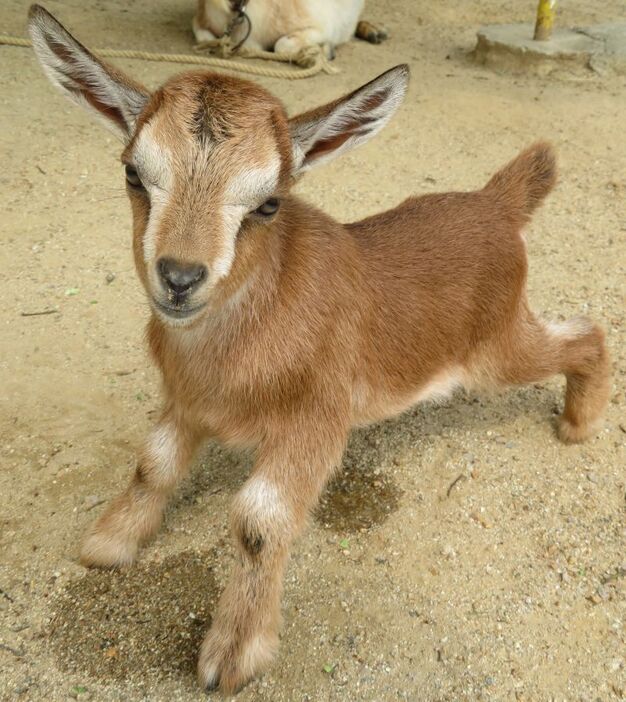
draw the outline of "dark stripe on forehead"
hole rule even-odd
[[[194,100],[195,108],[192,115],[191,122],[191,131],[195,138],[203,145],[211,139],[213,135],[210,125],[208,103],[208,86],[204,85],[198,90]]]
[[[198,90],[194,98],[194,109],[192,115],[190,128],[193,135],[202,145],[211,140],[219,142],[233,136],[222,112],[219,108],[219,88],[212,79],[208,79]]]

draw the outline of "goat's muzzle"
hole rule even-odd
[[[207,269],[204,264],[196,263],[191,263],[165,257],[158,260],[156,266],[163,294],[154,296],[154,302],[158,310],[163,314],[174,319],[188,318],[192,316],[203,307],[206,303],[195,304],[191,299],[193,295],[207,280]]]

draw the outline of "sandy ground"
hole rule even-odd
[[[262,81],[296,111],[332,98],[399,62],[410,62],[413,78],[406,105],[376,141],[310,176],[298,187],[307,198],[347,221],[392,205],[411,193],[476,187],[520,149],[540,136],[552,140],[560,153],[561,183],[529,228],[530,296],[536,309],[558,320],[585,312],[604,324],[615,364],[614,391],[603,431],[586,445],[566,447],[556,442],[552,421],[562,402],[562,378],[491,398],[459,395],[444,406],[423,406],[401,418],[354,433],[342,472],[294,553],[287,576],[281,656],[269,672],[238,695],[241,702],[309,700],[616,700],[626,696],[625,400],[624,291],[626,276],[626,79],[606,76],[542,78],[500,75],[474,65],[466,58],[481,23],[528,20],[535,3],[464,0],[454,3],[371,2],[366,16],[386,23],[393,38],[378,48],[354,41],[337,53],[341,75],[300,82]],[[195,653],[234,558],[226,527],[229,501],[249,470],[249,458],[210,445],[171,508],[165,527],[134,569],[122,573],[88,572],[75,562],[80,534],[127,478],[137,448],[159,404],[159,383],[145,352],[142,329],[149,313],[134,273],[130,251],[130,219],[115,139],[50,89],[29,50],[0,47],[0,91],[2,331],[0,367],[0,700],[202,700],[193,675]],[[49,0],[48,4],[88,45],[185,51],[189,46],[192,0],[99,0],[93,2]],[[625,6],[618,0],[595,3],[563,2],[561,22],[572,25],[618,19]],[[153,86],[181,67],[128,61],[119,65]],[[2,0],[0,29],[22,34],[27,1]],[[21,316],[52,308],[56,315]]]

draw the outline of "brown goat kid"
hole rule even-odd
[[[522,228],[556,181],[552,148],[540,142],[522,153],[477,192],[438,194],[409,199],[392,210],[345,226],[289,193],[294,176],[368,139],[382,128],[405,96],[409,69],[401,65],[331,104],[288,120],[280,101],[255,84],[203,71],[176,76],[153,94],[94,57],[41,7],[31,8],[29,28],[37,55],[52,82],[115,129],[126,144],[122,157],[133,212],[135,263],[153,311],[147,331],[152,354],[164,378],[165,404],[162,417],[146,441],[130,485],[107,509],[85,537],[80,558],[85,565],[114,567],[132,563],[140,545],[157,532],[169,495],[184,475],[201,440],[210,435],[230,445],[253,448],[256,460],[253,472],[234,500],[231,520],[239,557],[201,650],[198,669],[201,686],[232,692],[268,666],[278,647],[282,582],[289,549],[341,458],[350,428],[400,413],[420,401],[449,394],[454,388],[532,383],[562,372],[567,378],[565,408],[557,427],[563,441],[581,441],[595,432],[609,395],[609,362],[601,329],[583,317],[557,324],[541,322],[529,309],[525,289],[527,266]]]

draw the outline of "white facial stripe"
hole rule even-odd
[[[143,254],[145,263],[149,264],[153,262],[156,256],[156,237],[163,213],[168,205],[173,181],[172,162],[169,150],[157,142],[153,135],[154,129],[153,123],[149,123],[140,132],[133,153],[134,162],[150,197],[150,214],[143,239]]]
[[[237,235],[244,217],[247,214],[248,208],[242,205],[228,205],[223,207],[223,215],[222,219],[223,231],[223,235],[222,250],[212,264],[212,277],[217,281],[227,276],[232,266],[235,255],[235,246]]]
[[[278,184],[281,162],[280,155],[276,152],[269,162],[263,166],[259,167],[245,168],[231,178],[227,186],[225,195],[227,203],[234,203],[244,205],[260,204],[266,199],[272,196]]]
[[[237,235],[243,219],[247,213],[273,195],[278,184],[281,162],[279,154],[275,153],[271,160],[265,166],[248,168],[241,171],[231,179],[226,188],[225,197],[226,204],[222,208],[223,242],[222,250],[215,260],[212,266],[212,273],[216,281],[229,275],[235,256],[235,247]]]
[[[155,138],[155,122],[150,122],[142,128],[137,138],[133,151],[133,159],[146,187],[150,186],[169,191],[173,181],[171,152]]]

